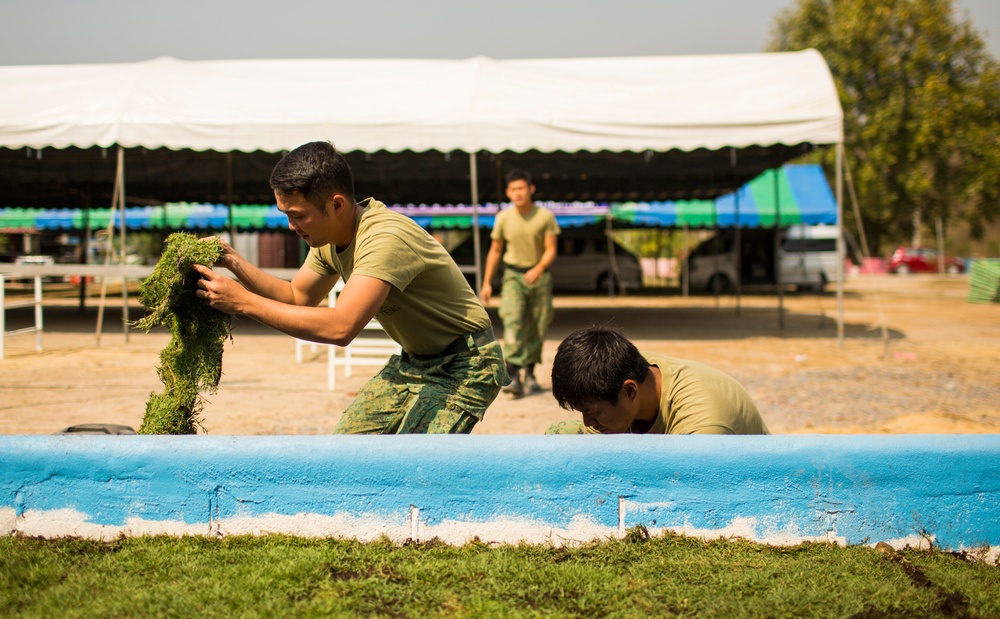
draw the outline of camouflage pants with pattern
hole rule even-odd
[[[354,401],[346,410],[333,431],[337,434],[470,433],[498,394],[501,387],[509,382],[500,345],[495,340],[483,345],[476,345],[471,335],[465,335],[470,351],[453,354],[429,357],[406,354],[394,355],[376,376],[363,385]]]
[[[498,310],[503,326],[504,354],[507,362],[518,367],[540,363],[545,335],[554,315],[551,273],[545,271],[534,285],[530,285],[525,282],[523,274],[507,267],[503,273],[501,298]]]
[[[585,426],[580,420],[563,420],[550,425],[545,432],[546,435],[553,435],[558,434],[565,435],[567,434],[572,435],[585,434]]]

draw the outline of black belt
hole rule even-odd
[[[419,360],[428,360],[449,355],[457,354],[470,351],[466,334],[455,339],[440,352],[432,354],[425,354],[403,353],[410,357]],[[491,326],[483,330],[470,334],[474,343],[477,347],[485,345],[495,341],[495,337]]]
[[[519,273],[525,273],[535,267],[534,266],[528,267],[520,267],[504,263],[504,267]]]

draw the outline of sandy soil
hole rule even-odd
[[[860,276],[845,285],[843,346],[838,343],[836,294],[786,294],[783,325],[779,325],[778,301],[774,295],[745,295],[741,298],[700,296],[684,298],[675,293],[608,298],[570,296],[557,298],[557,316],[546,343],[539,379],[547,387],[549,363],[560,340],[573,329],[596,323],[619,327],[642,349],[703,361],[732,375],[748,387],[773,433],[994,433],[1000,431],[1000,306],[966,303],[968,282],[965,276]],[[156,376],[159,352],[169,339],[165,332],[123,334],[120,298],[113,297],[104,317],[104,328],[98,346],[96,301],[81,310],[72,298],[59,300],[55,290],[46,304],[43,351],[36,351],[34,334],[8,336],[0,369],[0,434],[48,434],[78,423],[117,423],[139,428],[149,394],[162,388]],[[326,347],[306,348],[303,363],[296,363],[294,340],[247,320],[237,321],[224,355],[224,376],[216,395],[210,395],[203,412],[205,431],[212,434],[328,434],[362,382],[375,371],[373,367],[356,367],[349,379],[339,367],[336,390],[327,390]],[[575,417],[558,407],[548,392],[514,401],[502,393],[474,432],[478,434],[539,434],[555,421]],[[25,310],[7,311],[7,330],[27,325],[30,314]],[[129,312],[133,319],[142,311],[135,305]],[[499,332],[495,306],[489,309]]]

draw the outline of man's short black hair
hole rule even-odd
[[[642,383],[649,372],[650,365],[634,345],[617,330],[603,327],[593,326],[575,331],[561,342],[554,358],[552,370],[552,393],[561,407],[570,410],[579,410],[596,399],[616,404],[624,382],[629,379]]]
[[[322,208],[329,197],[338,192],[354,201],[354,181],[351,169],[343,155],[329,141],[317,141],[301,145],[288,153],[275,165],[270,177],[270,187],[281,194],[301,193],[310,203]]]
[[[516,169],[507,173],[505,177],[506,186],[508,186],[513,182],[521,180],[525,181],[529,187],[533,185],[531,174],[524,170]]]

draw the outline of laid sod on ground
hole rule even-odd
[[[728,540],[704,541],[672,535],[650,537],[637,527],[625,539],[558,548],[525,545],[492,547],[477,542],[455,547],[433,542],[406,544],[307,539],[281,536],[213,538],[145,537],[102,542],[75,539],[43,540],[16,536],[0,538],[0,616],[7,617],[280,617],[339,616],[409,617],[643,617],[658,616],[745,617],[1000,617],[1000,568],[956,554],[925,550],[881,551],[864,546],[843,547],[816,543],[784,548]]]

